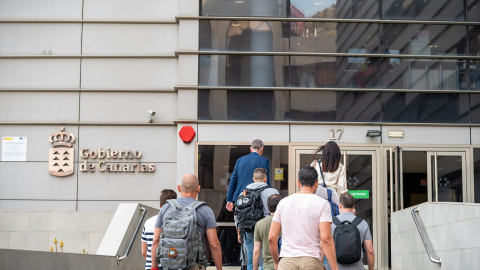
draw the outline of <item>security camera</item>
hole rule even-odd
[[[150,109],[148,110],[149,116],[148,118],[149,122],[150,124],[153,120],[152,119],[152,117],[156,115],[156,112]]]

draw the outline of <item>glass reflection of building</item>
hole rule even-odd
[[[447,124],[480,125],[480,41],[476,41],[480,31],[480,0],[472,0],[284,0],[241,1],[225,0],[202,0],[200,10],[198,120],[259,122],[263,121],[282,122],[378,124]],[[204,172],[203,161],[199,161],[199,177],[205,182],[225,179],[226,184],[239,153],[228,146],[209,146],[213,155],[209,160],[211,172]],[[271,169],[288,164],[288,148],[269,149],[278,162]],[[285,183],[273,181],[283,193],[289,190]],[[224,194],[218,190],[215,200],[221,201]],[[222,165],[223,171],[217,171],[217,165]],[[249,152],[247,147],[242,153]]]

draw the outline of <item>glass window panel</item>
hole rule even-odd
[[[470,94],[471,113],[472,119],[472,123],[476,124],[480,124],[480,94]]]
[[[474,148],[473,154],[474,160],[474,191],[475,203],[480,203],[480,148]]]
[[[470,123],[468,94],[444,94],[434,93],[430,94],[420,93],[385,93],[381,93],[381,98],[382,122],[420,123]]]
[[[224,262],[230,265],[240,265],[240,245],[237,240],[237,235],[233,219],[233,212],[226,211],[226,199],[229,180],[236,162],[238,158],[250,153],[249,149],[249,145],[198,145],[198,167],[197,169],[199,181],[201,188],[198,197],[198,201],[205,201],[212,209],[217,221],[223,223],[218,229],[221,247],[224,252],[225,250]],[[269,160],[270,166],[270,185],[278,190],[283,197],[288,196],[288,163],[289,159],[288,146],[273,146],[265,145],[264,148],[263,156]],[[283,175],[282,180],[275,180],[274,176],[275,168],[283,168]]]
[[[334,87],[343,88],[377,88],[380,82],[379,65],[379,58],[373,57],[367,59],[363,57],[334,57],[312,56],[292,56],[290,66],[290,86],[295,87],[317,87],[330,88]]]
[[[382,88],[393,89],[413,89],[426,90],[430,89],[435,90],[458,90],[461,86],[461,81],[465,80],[465,60],[444,59],[446,60],[425,59],[391,58],[384,58],[381,64],[382,68]]]
[[[437,157],[438,189],[438,202],[463,202],[462,189],[463,184],[462,177],[462,156],[439,156]]]
[[[468,55],[480,57],[480,27],[469,27],[469,30]],[[475,90],[480,90],[480,59],[476,60],[469,60],[468,71],[469,77],[468,75],[470,85],[470,89]]]
[[[289,113],[289,95],[288,91],[281,91],[229,90],[198,90],[198,116],[199,120],[247,120],[270,121],[281,121],[288,120]]]
[[[384,24],[382,27],[382,50],[384,53],[397,54],[430,55],[441,55],[445,54],[458,55],[463,55],[466,51],[466,26],[444,25],[403,24]]]
[[[246,17],[250,16],[269,17],[286,17],[286,0],[260,0],[262,1],[254,0],[201,0],[201,16],[231,16]]]
[[[290,47],[292,52],[319,52],[334,53],[338,52],[343,53],[379,53],[378,24],[355,23],[317,22],[300,22],[305,25],[304,30],[295,31],[295,26],[298,22],[290,22]]]
[[[463,20],[463,0],[413,0],[409,1],[389,0],[384,0],[382,3],[382,19],[399,19],[434,20],[452,20],[456,21]]]
[[[199,86],[245,86],[268,87],[280,87],[288,84],[288,56],[262,56],[240,55],[199,55]]]
[[[467,0],[467,20],[471,22],[479,22],[480,20],[480,0]]]
[[[290,0],[290,17],[295,18],[335,18],[350,19],[354,18],[373,19],[379,18],[379,5],[377,0],[325,0],[321,1],[317,0]]]
[[[288,51],[288,23],[276,21],[230,21],[213,20],[211,21],[204,20],[200,22],[200,51],[208,50],[229,51],[262,51],[266,52],[277,51]]]
[[[318,121],[351,122],[380,122],[380,106],[379,93],[375,92],[355,92],[305,91],[291,91],[291,119],[294,121]]]
[[[427,174],[427,153],[424,151],[402,151],[402,158],[403,196],[404,208],[420,204],[428,201]]]

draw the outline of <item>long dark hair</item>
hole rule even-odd
[[[340,149],[336,143],[332,141],[329,141],[324,145],[317,148],[312,156],[313,160],[315,157],[319,152],[322,152],[322,170],[325,172],[332,172],[336,171],[339,167],[341,159],[341,154]]]

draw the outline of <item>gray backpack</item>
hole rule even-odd
[[[172,199],[167,201],[170,207],[164,215],[163,220],[162,230],[160,238],[159,246],[156,252],[156,261],[164,270],[173,269],[185,269],[199,264],[205,266],[207,265],[203,247],[203,237],[197,229],[196,209],[207,203],[199,201],[196,201],[187,206],[183,206],[178,203],[176,199]]]

